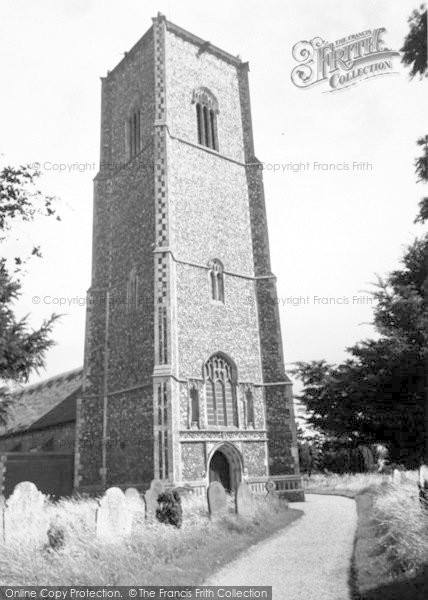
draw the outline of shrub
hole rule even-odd
[[[156,511],[156,516],[160,523],[167,523],[179,528],[182,526],[182,514],[183,514],[180,495],[177,490],[168,490],[158,496],[158,501],[159,507]]]

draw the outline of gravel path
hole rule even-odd
[[[305,503],[294,503],[290,506],[303,510],[305,514],[282,532],[256,545],[238,559],[212,576],[205,584],[209,585],[273,585],[273,600],[349,600],[348,578],[357,518],[354,500],[337,496],[307,494]]]

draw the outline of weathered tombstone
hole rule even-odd
[[[158,499],[159,495],[163,492],[164,488],[163,483],[159,480],[152,480],[149,489],[145,493],[146,518],[150,520],[154,519],[156,515],[156,511],[158,508]]]
[[[254,513],[256,508],[255,503],[255,499],[253,493],[250,488],[246,482],[242,481],[239,485],[236,493],[235,500],[236,512],[243,516],[252,516]]]
[[[133,503],[137,503],[141,501],[141,498],[139,493],[137,489],[133,487],[130,487],[125,490],[125,496],[126,500],[131,502]]]
[[[424,489],[428,489],[428,466],[426,465],[421,465],[419,471],[419,483],[420,487]]]
[[[280,500],[279,492],[277,491],[275,482],[271,480],[266,482],[265,487],[267,493],[265,497],[265,501],[273,508],[276,510],[281,506],[283,508],[289,504],[284,500]]]
[[[361,445],[360,450],[362,457],[365,471],[368,472],[373,470],[374,464],[373,452],[372,451],[369,447],[365,445]]]
[[[145,517],[145,504],[137,489],[130,487],[125,490],[125,496],[127,507],[131,514],[132,524],[132,529],[138,528],[144,525]]]
[[[132,516],[127,506],[125,496],[121,489],[116,487],[108,488],[101,500],[97,513],[97,525],[96,530],[98,538],[108,541],[118,541],[125,536],[131,534],[132,520]]]
[[[428,465],[421,465],[419,472],[419,480],[418,484],[419,490],[419,498],[421,503],[424,508],[428,508]]]
[[[45,509],[46,501],[46,497],[37,488],[34,483],[26,481],[21,482],[16,485],[12,494],[7,501],[4,511],[4,538],[6,543],[23,538],[27,541],[38,544],[45,544],[47,540],[47,532],[49,525],[49,518]]]
[[[392,480],[395,485],[400,485],[402,482],[402,476],[401,472],[397,469],[394,469],[392,477]]]
[[[215,481],[208,486],[207,493],[208,506],[210,515],[213,516],[225,512],[227,507],[227,498],[225,490],[220,482]]]
[[[268,495],[274,493],[276,490],[276,485],[274,481],[272,480],[268,480],[265,485],[265,489],[266,489]]]

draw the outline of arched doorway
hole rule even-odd
[[[223,486],[227,492],[236,492],[238,486],[241,480],[241,460],[238,450],[229,444],[221,444],[213,452],[209,461],[209,482],[219,481]]]
[[[210,483],[215,481],[219,481],[223,486],[227,492],[231,492],[230,466],[227,457],[218,449],[213,455],[210,462],[210,467],[209,471]]]

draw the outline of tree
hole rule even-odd
[[[54,323],[58,317],[54,315],[42,323],[39,329],[33,330],[28,323],[28,317],[17,319],[14,312],[13,303],[19,298],[21,291],[19,276],[31,256],[41,256],[40,247],[35,245],[29,252],[12,258],[13,273],[11,273],[10,259],[0,258],[0,380],[3,384],[0,390],[0,421],[4,422],[10,401],[8,386],[12,382],[26,382],[31,372],[44,366],[46,351],[54,344],[50,337]],[[0,243],[4,244],[18,221],[31,222],[38,216],[57,216],[54,206],[54,198],[43,194],[35,187],[39,173],[28,166],[21,166],[17,168],[6,166],[0,172]]]
[[[351,357],[340,365],[331,365],[324,361],[298,362],[293,373],[303,381],[303,391],[297,398],[307,409],[309,423],[316,429],[349,445],[380,443],[386,444],[390,450],[391,460],[414,467],[424,456],[425,431],[428,427],[424,422],[426,391],[426,378],[428,359],[428,314],[425,289],[428,273],[428,235],[426,234],[408,247],[402,259],[402,266],[384,279],[379,279],[373,293],[376,303],[374,311],[374,325],[380,337],[376,340],[364,340],[347,349]]]
[[[408,21],[410,29],[405,39],[403,46],[400,50],[403,54],[401,61],[407,66],[410,66],[410,77],[412,78],[419,74],[421,78],[427,75],[427,8],[422,4],[419,9],[415,10],[409,18]]]

